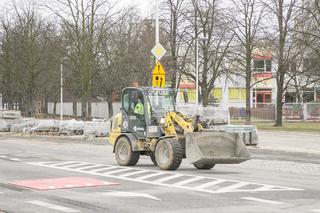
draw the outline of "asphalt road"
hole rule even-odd
[[[186,213],[193,212],[233,212],[237,213],[262,212],[320,212],[320,156],[313,155],[250,149],[254,159],[239,165],[218,165],[209,171],[198,171],[185,159],[179,169],[173,172],[162,171],[152,165],[151,160],[147,157],[141,157],[137,167],[118,167],[112,153],[112,147],[105,143],[97,143],[69,141],[60,141],[26,138],[10,138],[0,137],[0,212],[16,213],[53,212],[125,212],[129,213],[140,212],[169,212],[173,213],[180,212]],[[31,180],[33,187],[37,184],[39,179],[52,179],[51,183],[40,181],[44,190],[36,190],[14,185],[19,181]],[[91,178],[78,183],[76,178]],[[94,181],[101,184],[96,187]],[[111,183],[116,185],[107,185]]]

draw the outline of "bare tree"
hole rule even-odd
[[[282,116],[283,100],[284,94],[290,80],[286,80],[286,73],[289,72],[290,64],[290,60],[295,60],[296,54],[294,51],[296,42],[292,34],[295,27],[295,22],[294,22],[298,9],[296,6],[299,0],[269,0],[264,2],[265,5],[273,15],[274,19],[273,20],[278,24],[271,27],[269,35],[270,39],[271,38],[273,49],[278,65],[276,72],[277,95],[276,102],[276,119],[275,126],[282,126],[283,120]]]
[[[90,106],[91,106],[90,100],[92,89],[92,82],[97,72],[97,58],[101,51],[100,51],[102,39],[106,36],[106,31],[116,23],[118,19],[115,18],[116,12],[113,4],[106,0],[57,0],[58,3],[49,7],[60,19],[62,28],[67,41],[71,49],[71,53],[69,56],[75,73],[74,78],[78,83],[82,106],[82,117],[89,119],[91,112]]]
[[[2,21],[3,32],[2,43],[2,66],[4,74],[3,77],[4,82],[10,92],[8,90],[5,94],[6,98],[11,106],[13,100],[18,103],[22,112],[27,116],[33,116],[35,113],[35,101],[38,101],[40,96],[40,92],[43,87],[41,83],[41,77],[49,67],[47,62],[51,60],[47,53],[50,51],[50,36],[54,30],[53,26],[43,20],[37,11],[36,5],[30,2],[22,4],[13,4],[12,9],[13,12],[9,14],[9,19]]]
[[[261,32],[262,26],[261,21],[263,17],[263,8],[259,0],[232,0],[233,8],[230,15],[230,19],[233,24],[230,29],[235,33],[236,39],[240,46],[240,50],[239,59],[236,60],[240,71],[244,71],[244,75],[236,71],[236,74],[239,74],[245,78],[246,86],[246,123],[251,124],[251,97],[250,92],[253,85],[252,80],[253,75],[252,64],[252,60],[253,50],[256,48],[260,48],[262,47],[257,47],[259,32]]]
[[[151,64],[150,57],[148,57],[150,50],[154,44],[153,38],[150,38],[150,33],[146,27],[144,22],[140,20],[135,11],[131,10],[109,30],[108,35],[102,41],[101,54],[99,60],[99,72],[95,81],[96,88],[95,92],[98,96],[106,98],[108,103],[109,117],[113,116],[113,110],[112,106],[113,98],[118,95],[123,87],[131,85],[135,82],[146,86],[151,76]]]
[[[195,34],[193,38],[193,42],[200,42],[201,53],[202,59],[199,83],[201,87],[201,96],[203,105],[207,107],[209,95],[213,88],[214,88],[216,79],[221,76],[224,72],[228,71],[228,56],[231,52],[231,46],[234,39],[234,34],[229,30],[228,23],[225,17],[224,11],[218,7],[218,0],[204,0],[198,1],[192,0],[193,11],[194,17],[191,17]],[[195,73],[185,69],[184,74],[191,77],[194,81],[196,79]],[[208,39],[202,42],[196,40],[202,35]]]

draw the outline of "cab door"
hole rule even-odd
[[[135,110],[136,107],[139,103],[139,99],[141,103],[144,107],[145,99],[143,93],[141,90],[133,88],[128,88],[123,91],[122,96],[122,128],[124,132],[130,132],[134,134],[139,138],[141,138],[141,139],[146,137],[146,131],[145,112],[145,108],[143,114],[139,113],[138,114]]]

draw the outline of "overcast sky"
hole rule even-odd
[[[119,6],[124,7],[126,7],[130,5],[135,5],[140,11],[142,16],[146,17],[152,14],[152,9],[155,4],[155,0],[112,0],[119,3]],[[12,2],[12,0],[0,0],[0,11],[3,11],[4,7]],[[51,1],[49,0],[34,0],[35,2],[46,1]],[[17,2],[22,1],[20,0],[14,0]]]

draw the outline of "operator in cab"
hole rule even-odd
[[[138,115],[144,115],[144,106],[142,102],[141,98],[139,98],[137,104],[136,104],[134,109],[134,113]]]

